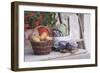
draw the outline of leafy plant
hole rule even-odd
[[[52,27],[54,26],[56,22],[55,15],[56,15],[55,12],[35,12],[29,11],[25,11],[25,17],[26,17],[24,21],[25,21],[25,25],[27,21],[29,25],[32,29],[33,28],[40,25],[47,26],[48,25]]]

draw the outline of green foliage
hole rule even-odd
[[[36,22],[37,20],[38,22],[38,24],[41,25],[45,26],[48,25],[52,27],[55,25],[56,21],[55,17],[56,13],[54,12],[34,12],[27,11],[26,14],[30,14],[30,15],[29,18],[29,23],[32,28],[33,28],[37,25]],[[35,14],[31,15],[33,12],[34,13]],[[40,18],[41,17],[43,18]]]

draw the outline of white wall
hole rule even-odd
[[[84,36],[86,49],[87,49],[90,54],[91,48],[91,29],[90,16],[92,16],[87,14],[85,15],[84,16],[84,26],[85,24],[84,29]]]
[[[10,18],[11,18],[10,9],[11,8],[10,5],[11,1],[15,1],[13,0],[0,0],[0,73],[14,73],[14,72],[10,70],[10,62],[11,56],[10,58],[11,48],[10,44],[11,46],[10,42],[11,43],[10,39],[11,41],[10,36],[11,38],[10,34],[11,36],[10,30],[11,28],[10,23],[11,25]],[[67,73],[65,72],[70,73],[76,73],[74,72],[79,73],[83,73],[81,72],[86,73],[99,73],[100,71],[100,66],[99,67],[95,67],[81,68],[66,69],[48,70],[38,71],[34,71],[34,73],[43,73],[41,72],[46,73],[53,73],[58,72]],[[33,1],[37,2],[35,1],[41,2],[45,2],[49,3],[47,2],[54,3],[60,3],[65,4],[63,3],[68,4],[77,4],[81,5],[79,4],[84,5],[99,5],[99,6],[99,9],[100,7],[99,2],[100,4],[100,0],[21,0],[24,1]],[[26,73],[33,73],[33,71],[26,71]],[[98,25],[98,28],[100,27],[100,25]],[[100,37],[100,34],[97,36]],[[100,13],[100,10],[99,11],[98,13]],[[100,15],[100,14],[98,15],[99,17]],[[100,30],[99,28],[98,30],[100,31]],[[100,42],[100,39],[98,39],[99,40]],[[100,57],[99,60],[100,62]],[[100,48],[99,51],[100,52]],[[98,54],[100,55],[100,53]],[[100,65],[100,63],[98,64]],[[22,73],[24,73],[23,71]],[[99,22],[100,24],[100,21]]]

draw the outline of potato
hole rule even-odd
[[[49,35],[45,32],[44,32],[40,35],[46,37]]]
[[[38,36],[34,36],[33,35],[32,40],[36,42],[40,42],[40,40]]]
[[[40,36],[40,40],[43,41],[45,40],[48,35],[46,32],[43,32]]]
[[[47,35],[46,40],[52,40],[53,38],[48,36]]]
[[[41,35],[40,38],[41,41],[45,40],[47,38],[43,35]]]

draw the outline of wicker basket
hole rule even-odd
[[[31,43],[34,54],[39,55],[49,54],[52,50],[53,44],[53,40],[46,41],[48,40],[45,41],[35,42],[34,42],[31,38],[30,42],[31,40]],[[35,30],[36,30],[41,27],[43,27],[47,28],[49,32],[49,36],[52,36],[52,32],[50,28],[47,26],[48,27],[44,26],[39,26],[34,29]]]

